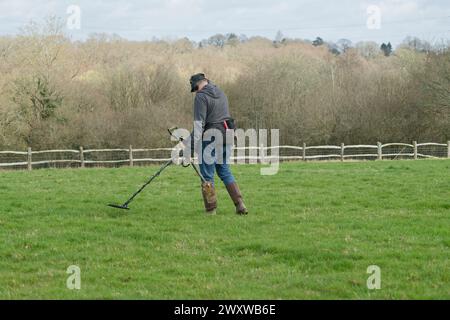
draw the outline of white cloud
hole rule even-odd
[[[178,15],[182,15],[184,16],[192,14],[197,14],[201,13],[204,6],[205,5],[203,0],[167,0],[165,3],[165,8],[167,11],[166,13],[169,15],[175,14]]]
[[[117,33],[122,36],[132,39],[150,39],[154,36],[159,37],[181,37],[186,36],[199,40],[219,32],[224,33],[230,32],[245,33],[249,36],[261,35],[273,38],[279,29],[285,36],[311,39],[320,36],[328,40],[337,40],[341,38],[348,38],[354,40],[384,40],[399,39],[407,34],[416,35],[438,33],[448,29],[450,19],[431,20],[426,23],[415,23],[422,18],[450,15],[450,0],[444,0],[313,0],[212,0],[64,0],[18,0],[12,1],[0,0],[0,35],[17,32],[17,27],[26,23],[31,19],[42,21],[46,16],[55,14],[65,18],[67,6],[75,3],[81,6],[82,14],[82,27],[75,37],[84,37],[93,32]],[[367,14],[366,10],[369,5],[379,5],[382,11],[382,29],[376,32],[369,32],[366,27]],[[410,21],[401,25],[388,23],[403,20]]]
[[[385,0],[380,2],[380,7],[383,15],[390,17],[397,18],[401,18],[410,17],[419,14],[419,5],[418,1],[412,0]]]

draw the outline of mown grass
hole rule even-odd
[[[121,211],[104,206],[110,202],[123,202],[157,167],[109,169],[64,169],[0,172],[0,299],[24,298],[73,299],[97,298],[116,299],[391,299],[450,299],[450,160],[437,161],[417,161],[341,163],[285,163],[276,176],[260,176],[258,166],[234,166],[233,170],[243,190],[250,213],[247,217],[236,216],[225,189],[220,184],[218,216],[206,217],[203,213],[198,180],[191,169],[170,167],[135,200],[130,211]],[[67,290],[66,285],[66,268],[74,264],[81,268],[81,290]],[[368,265],[377,265],[381,268],[382,290],[367,290]]]

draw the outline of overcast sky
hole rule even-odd
[[[32,20],[39,22],[47,16],[57,16],[64,19],[68,18],[67,9],[70,5],[78,5],[81,10],[81,29],[66,31],[74,39],[83,39],[92,33],[114,33],[131,40],[142,40],[156,38],[178,38],[186,36],[197,41],[218,33],[230,33],[265,36],[273,39],[277,31],[281,30],[285,36],[307,39],[313,39],[318,36],[331,41],[346,38],[356,42],[364,40],[373,40],[379,42],[391,41],[396,45],[408,35],[420,37],[434,42],[450,38],[450,0],[286,0],[282,1],[264,0],[112,0],[108,1],[94,0],[16,0],[12,1],[0,0],[0,35],[15,34],[19,32],[19,28]],[[381,29],[368,29],[367,24],[368,17],[367,8],[371,5],[376,5],[381,11]]]

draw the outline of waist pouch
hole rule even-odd
[[[225,126],[227,130],[228,129],[232,130],[236,129],[235,124],[235,123],[234,119],[228,119],[224,121],[224,128]]]
[[[232,141],[228,141],[229,145],[234,143],[234,135],[235,125],[234,119],[227,119],[227,120],[220,122],[216,123],[212,123],[206,124],[205,128],[205,132],[206,131],[210,129],[215,129],[219,130],[222,134],[223,144],[226,145],[227,143],[226,139],[227,133],[231,130],[233,130],[232,134],[228,133],[230,135],[232,135],[233,139],[230,140]]]

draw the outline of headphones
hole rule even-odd
[[[205,76],[205,74],[201,73],[193,75],[190,79],[191,91],[192,92],[194,92],[198,90],[199,86],[198,87],[198,82],[202,81],[203,80],[207,80]]]

